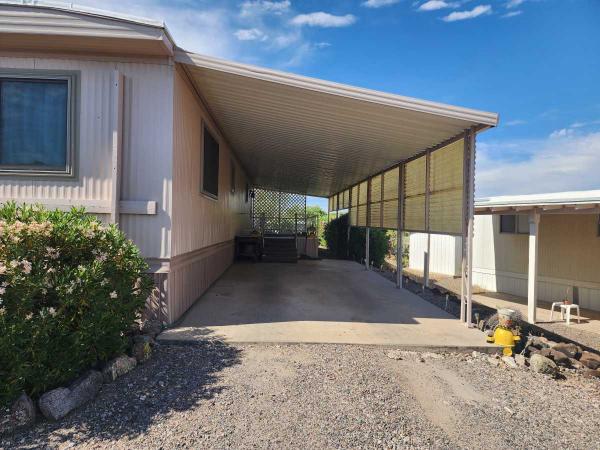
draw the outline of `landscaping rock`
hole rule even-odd
[[[24,393],[22,393],[20,397],[14,402],[11,408],[11,414],[15,428],[19,428],[31,426],[36,421],[36,408],[34,403],[29,396]]]
[[[530,361],[530,366],[533,371],[540,373],[549,375],[556,376],[558,369],[557,365],[550,359],[538,353],[536,353],[531,356]]]
[[[9,434],[19,429],[29,427],[35,423],[36,417],[36,409],[32,400],[24,393],[12,404],[11,408],[8,408],[0,410],[0,436]]]
[[[577,345],[570,343],[557,343],[552,349],[560,352],[564,354],[570,358],[576,358],[581,355],[581,349]]]
[[[594,370],[600,368],[600,356],[597,355],[593,353],[587,351],[583,351],[581,356],[579,360],[581,364],[582,364],[586,367]]]
[[[568,356],[558,351],[553,348],[546,348],[539,351],[539,354],[548,358],[552,359],[557,365],[565,367],[570,367],[570,360]]]
[[[398,350],[391,350],[387,352],[386,351],[386,356],[391,359],[398,360],[403,360],[403,352]]]
[[[492,357],[487,357],[488,362],[492,365],[497,367],[498,366],[500,365],[500,359],[499,359]]]
[[[600,378],[600,369],[593,370],[591,369],[586,368],[582,371],[582,375],[587,378]]]
[[[134,343],[131,350],[132,356],[136,359],[139,364],[146,361],[150,358],[152,351],[151,345],[149,341],[138,340],[137,343],[134,339]],[[137,337],[144,337],[149,338],[149,336],[142,335]]]
[[[73,408],[77,408],[93,399],[100,389],[103,383],[103,375],[97,371],[91,370],[75,381],[70,387],[70,395],[73,406]]]
[[[47,392],[41,396],[38,404],[41,412],[48,420],[57,421],[68,414],[73,409],[70,398],[70,391],[68,388],[60,387]]]
[[[516,362],[514,357],[509,356],[503,356],[501,359],[507,367],[514,369],[516,369],[519,367]]]
[[[68,388],[60,387],[43,394],[39,401],[39,406],[42,413],[47,419],[54,421],[61,419],[73,410],[92,400],[98,392],[102,384],[103,380],[102,373],[95,371],[89,371],[77,380]]]
[[[570,358],[570,363],[572,368],[577,369],[581,369],[585,367],[584,365],[580,363],[581,362],[576,359],[572,358]]]
[[[516,363],[521,367],[525,367],[528,365],[527,360],[527,359],[524,355],[520,354],[516,354],[514,358]]]
[[[141,329],[142,333],[150,336],[154,338],[161,333],[163,328],[162,324],[160,320],[146,320],[143,324]]]
[[[137,360],[133,357],[129,357],[125,355],[122,355],[108,362],[102,372],[104,380],[107,383],[113,381],[132,370],[137,364]]]

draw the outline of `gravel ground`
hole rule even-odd
[[[562,380],[554,380],[527,370],[492,366],[485,355],[419,354],[378,347],[327,345],[230,345],[208,341],[198,346],[158,346],[151,360],[103,389],[95,401],[57,423],[44,422],[24,433],[0,440],[2,448],[185,448],[521,448],[600,448],[600,381],[569,374]],[[568,421],[568,426],[560,426],[562,420]]]

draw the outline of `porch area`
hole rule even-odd
[[[262,264],[242,263],[235,264],[192,306],[175,327],[164,332],[158,339],[164,342],[192,342],[208,338],[216,338],[231,342],[312,343],[388,345],[428,349],[474,349],[485,351],[495,348],[486,344],[482,332],[467,328],[453,317],[407,290],[397,289],[394,283],[352,261],[335,260],[301,261],[292,265],[283,263]]]

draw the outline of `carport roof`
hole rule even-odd
[[[197,90],[256,186],[318,196],[329,196],[376,173],[458,136],[471,127],[480,130],[498,125],[497,114],[390,94],[218,59],[177,50],[174,57],[176,62],[184,65]]]

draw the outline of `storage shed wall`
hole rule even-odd
[[[165,258],[170,256],[171,213],[172,125],[173,66],[165,59],[157,59],[152,62],[136,62],[88,56],[63,58],[0,56],[0,69],[42,69],[80,71],[80,107],[77,119],[79,138],[75,178],[50,180],[24,176],[0,176],[0,201],[15,199],[33,203],[58,202],[74,203],[107,202],[111,199],[112,124],[111,85],[115,69],[125,76],[124,97],[123,150],[121,200],[157,201],[157,215],[122,215],[120,221],[122,229],[140,248],[146,258]]]

